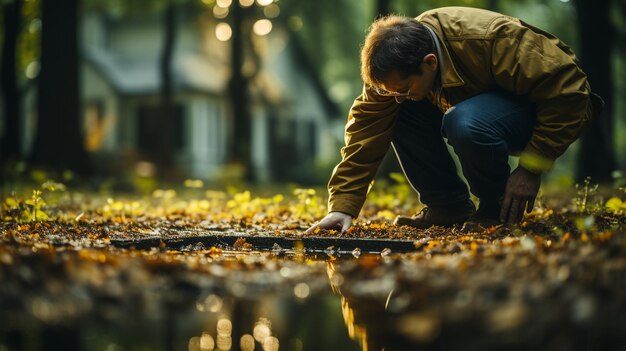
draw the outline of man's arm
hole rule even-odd
[[[335,168],[328,184],[329,194],[329,213],[321,220],[309,228],[305,233],[309,233],[317,228],[333,230],[344,232],[350,227],[353,219],[357,217],[364,202],[371,183],[380,164],[390,146],[394,121],[394,117],[399,105],[390,97],[382,97],[364,87],[362,94],[356,99],[350,111],[345,130],[345,145],[341,150],[342,160]]]
[[[507,90],[520,95],[526,95],[536,107],[537,118],[532,135],[520,158],[520,165],[510,176],[507,183],[500,215],[500,221],[512,223],[520,221],[524,211],[531,212],[540,185],[542,172],[550,169],[557,158],[579,137],[591,118],[590,89],[586,75],[580,68],[576,59],[565,45],[545,32],[538,33],[518,22],[512,21],[504,24],[495,23],[494,28],[499,27],[504,34],[495,41],[492,53],[492,74],[498,85]]]
[[[335,168],[328,184],[329,194],[329,212],[340,212],[348,214],[354,218],[358,217],[359,213],[364,202],[371,183],[380,164],[390,146],[395,116],[399,106],[392,97],[380,97],[369,89],[364,88],[362,93],[355,101],[351,109],[345,131],[345,145],[341,150],[342,160]]]
[[[568,146],[578,138],[591,118],[590,89],[586,75],[581,69],[570,51],[564,51],[557,43],[564,45],[553,38],[549,38],[528,28],[516,21],[508,21],[504,23],[494,23],[495,30],[502,32],[502,36],[495,40],[492,52],[492,74],[498,86],[519,95],[525,95],[536,107],[537,118],[532,136],[521,155],[520,164],[529,170],[538,172],[550,169],[555,159],[565,152]]]

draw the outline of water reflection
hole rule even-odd
[[[494,350],[498,349],[569,350],[622,350],[626,340],[626,262],[619,254],[580,254],[570,263],[566,257],[550,257],[524,251],[516,256],[495,255],[476,258],[472,251],[449,254],[395,254],[390,252],[374,255],[365,252],[341,258],[308,256],[298,253],[280,256],[269,253],[221,253],[215,256],[210,249],[183,253],[174,251],[132,252],[98,251],[96,255],[66,251],[38,251],[0,248],[0,279],[0,350],[211,350],[386,350]]]
[[[343,319],[350,338],[357,341],[363,351],[427,350],[622,350],[626,342],[626,296],[624,292],[626,277],[623,270],[618,280],[602,275],[603,266],[586,265],[576,277],[569,275],[567,280],[562,280],[558,270],[546,271],[545,267],[531,265],[523,260],[504,262],[497,258],[486,258],[479,264],[466,266],[461,255],[406,255],[389,260],[386,256],[363,255],[357,260],[332,260],[327,263],[328,278],[333,291],[340,298]],[[622,269],[626,267],[626,261],[620,260]]]
[[[289,350],[357,350],[358,346],[350,340],[343,326],[339,301],[330,291],[324,261],[297,253],[293,257],[251,252],[246,254],[224,251],[217,255],[210,249],[186,252],[156,250],[146,251],[87,250],[80,252],[69,250],[34,250],[0,246],[0,350]]]

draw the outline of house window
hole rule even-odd
[[[185,146],[185,111],[184,106],[177,103],[174,107],[169,126],[165,129],[159,119],[162,108],[159,106],[140,106],[137,111],[137,147],[140,152],[147,155],[156,155],[159,151],[159,143],[164,137],[169,136],[172,142],[172,146],[176,152],[182,151]]]

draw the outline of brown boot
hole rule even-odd
[[[394,220],[394,224],[398,226],[409,226],[420,229],[425,229],[434,225],[437,226],[450,227],[456,224],[460,224],[464,222],[474,213],[476,208],[471,201],[468,200],[462,204],[452,207],[424,207],[419,213],[412,217],[399,216]]]

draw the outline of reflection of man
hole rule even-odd
[[[350,338],[358,342],[363,351],[381,351],[430,349],[441,333],[440,317],[422,301],[416,297],[425,296],[426,286],[419,287],[412,292],[416,295],[406,297],[401,309],[389,305],[397,304],[391,300],[398,300],[395,281],[388,287],[381,281],[375,281],[377,278],[370,276],[371,272],[361,267],[349,272],[344,271],[347,275],[342,274],[338,263],[329,262],[327,270],[332,290],[341,297],[341,305],[343,318]],[[372,284],[373,280],[377,285],[376,292],[362,290],[363,285]]]
[[[333,292],[341,296],[341,301],[342,313],[349,337],[358,342],[364,351],[373,350],[380,350],[384,349],[383,340],[398,342],[398,336],[388,331],[395,329],[385,310],[385,298],[376,298],[369,296],[359,297],[353,296],[349,296],[341,291],[341,284],[337,284],[338,279],[343,281],[344,277],[336,272],[335,264],[328,262],[328,267],[327,271]],[[381,337],[373,337],[373,334]]]
[[[392,16],[379,19],[372,25],[361,52],[361,71],[365,87],[352,106],[347,124],[342,159],[335,169],[329,183],[329,214],[313,227],[347,230],[360,211],[374,175],[388,148],[392,146],[411,185],[419,192],[421,201],[427,206],[414,217],[397,217],[396,224],[425,228],[434,225],[451,226],[471,218],[479,223],[518,222],[525,211],[531,211],[541,182],[540,177],[579,135],[592,118],[594,105],[601,105],[601,99],[591,97],[589,84],[572,51],[554,36],[514,18],[484,10],[449,6],[425,12],[416,19]],[[460,178],[442,135],[458,156],[471,190],[480,200],[478,211],[470,200],[467,186]],[[520,154],[519,166],[510,174],[508,154]]]

